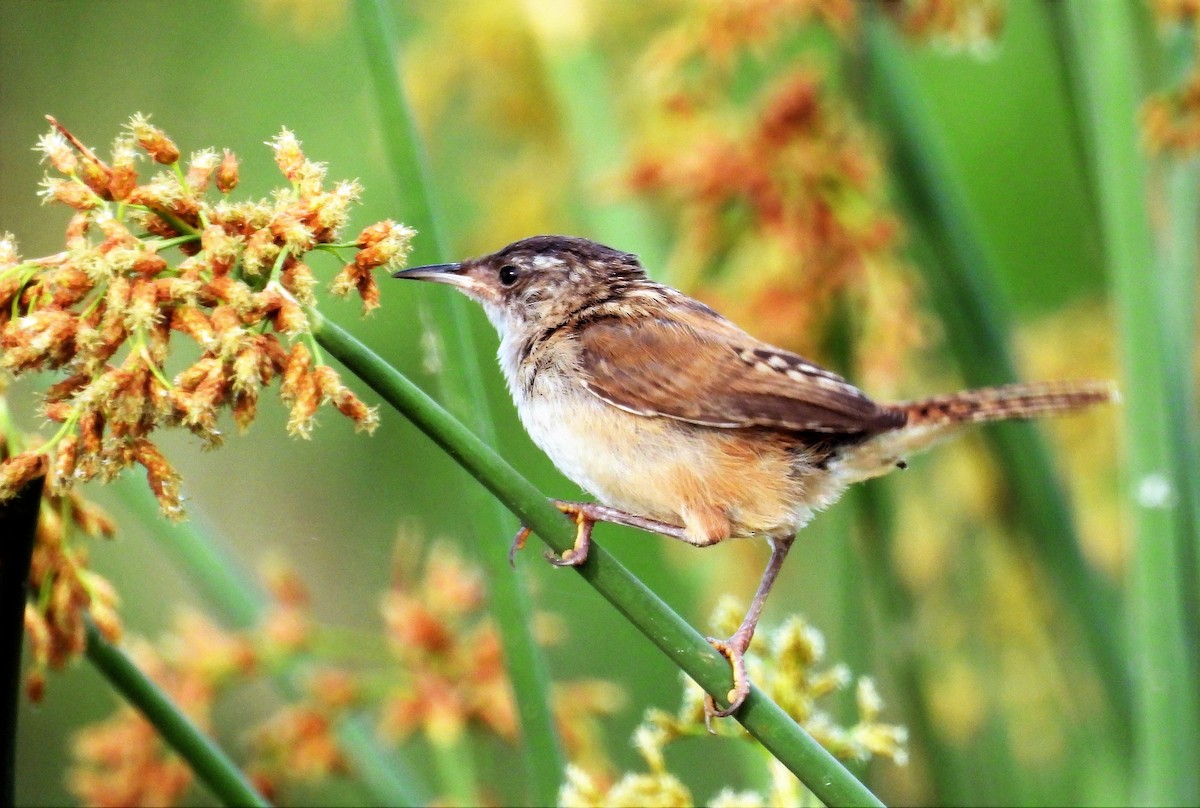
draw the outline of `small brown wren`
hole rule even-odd
[[[1111,384],[1095,382],[1041,383],[973,390],[912,402],[879,405],[839,376],[795,354],[756,339],[702,303],[648,278],[637,257],[582,238],[536,235],[479,258],[400,271],[393,277],[449,283],[480,303],[500,335],[499,362],[521,421],[532,439],[566,476],[604,503],[555,502],[579,525],[574,547],[551,561],[562,566],[585,562],[593,523],[600,520],[635,526],[704,548],[733,537],[764,537],[772,554],[745,619],[730,639],[708,641],[732,663],[734,682],[727,708],[720,710],[707,698],[708,716],[732,714],[750,690],[743,659],[766,599],[798,530],[819,510],[833,503],[849,485],[904,466],[904,458],[969,424],[1067,412],[1113,399]],[[513,545],[518,549],[529,532],[522,527]]]

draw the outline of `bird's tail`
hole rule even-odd
[[[905,412],[908,426],[981,423],[1015,419],[1025,419],[1073,412],[1094,405],[1118,401],[1119,395],[1114,383],[1097,381],[1073,381],[1018,384],[978,389],[893,405],[895,409]]]
[[[1120,400],[1115,386],[1111,382],[1078,381],[1019,384],[972,390],[920,400],[889,405],[889,409],[906,417],[903,424],[875,435],[844,455],[837,468],[847,481],[865,480],[885,473],[898,466],[903,467],[905,458],[922,451],[972,424],[1071,413],[1094,405]]]

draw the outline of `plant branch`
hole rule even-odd
[[[309,315],[315,336],[324,348],[432,439],[536,533],[553,550],[559,553],[574,545],[575,525],[507,462],[419,388],[341,328],[310,309]],[[593,542],[586,563],[574,569],[679,667],[714,697],[723,700],[731,687],[730,665],[687,623],[600,546]],[[880,804],[877,798],[758,688],[752,686],[750,695],[735,718],[810,789],[825,805]]]
[[[896,188],[914,219],[915,236],[927,246],[936,260],[919,262],[964,379],[974,387],[1015,381],[1017,374],[1006,337],[1011,331],[996,280],[997,272],[931,116],[893,31],[876,13],[866,23],[867,54],[872,64],[873,100],[877,105],[882,130],[891,134]],[[1030,549],[1040,557],[1067,608],[1071,610],[1111,707],[1112,725],[1127,746],[1132,711],[1129,672],[1122,656],[1121,625],[1114,591],[1097,575],[1082,554],[1073,519],[1043,440],[1029,425],[1011,424],[990,428],[985,435],[1012,488],[1019,522],[1034,540]]]
[[[1195,650],[1195,588],[1194,461],[1196,431],[1192,389],[1190,337],[1169,329],[1190,327],[1194,302],[1196,217],[1195,166],[1177,165],[1168,174],[1169,231],[1161,239],[1167,248],[1157,255],[1146,202],[1149,174],[1135,117],[1143,92],[1136,66],[1140,51],[1135,35],[1139,10],[1128,4],[1078,4],[1070,4],[1066,18],[1085,119],[1088,123],[1100,219],[1120,329],[1126,400],[1126,497],[1134,527],[1130,568],[1131,656],[1135,662],[1134,777],[1133,802],[1193,805],[1200,797],[1200,700],[1195,685],[1199,673]]]
[[[471,544],[490,581],[491,609],[505,650],[504,661],[513,690],[520,724],[525,780],[530,785],[529,798],[535,803],[554,803],[566,764],[553,712],[549,672],[533,636],[532,600],[519,577],[508,573],[502,553],[494,552],[496,545],[484,541]],[[419,240],[412,260],[431,263],[448,258],[445,234],[426,159],[396,67],[400,49],[390,9],[383,0],[356,0],[355,6],[363,48],[374,88],[381,133],[407,222],[427,237]],[[438,295],[423,299],[420,305],[443,315],[425,317],[427,328],[432,321],[448,323],[452,339],[447,348],[447,367],[438,377],[439,395],[448,408],[488,440],[495,440],[467,310],[469,302],[457,295]],[[501,540],[512,531],[503,509],[480,492],[477,507],[471,507],[475,529],[481,537],[494,536]]]
[[[3,703],[0,714],[0,804],[15,805],[15,776],[17,713],[23,690],[21,684],[21,657],[25,608],[29,593],[28,584],[32,554],[36,538],[44,478],[38,477],[28,483],[10,500],[0,505],[0,579],[0,648],[9,648],[10,652],[0,667],[0,699]]]
[[[188,522],[166,525],[160,518],[158,505],[144,484],[124,478],[116,484],[122,500],[144,524],[153,525],[158,543],[191,580],[222,620],[236,627],[250,627],[259,621],[268,604],[266,594],[231,561],[216,535],[207,535],[196,527],[197,516],[194,512]],[[430,799],[428,790],[405,760],[380,748],[371,727],[359,717],[344,717],[337,722],[337,736],[353,766],[353,770],[376,805],[425,805]],[[298,660],[279,671],[275,680],[285,698],[298,698],[297,675],[304,667],[306,661]]]
[[[167,743],[188,762],[191,768],[213,793],[227,805],[243,805],[266,806],[270,805],[215,743],[188,718],[155,683],[150,680],[121,650],[107,641],[88,618],[86,625],[88,658],[116,689],[120,691],[155,727]]]

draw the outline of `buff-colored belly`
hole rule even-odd
[[[666,418],[630,414],[581,391],[568,396],[530,396],[519,409],[528,434],[564,474],[607,506],[683,526],[697,543],[709,543],[733,536],[792,534],[811,517],[810,496],[818,493],[823,472],[802,465],[803,457],[766,433],[700,427]]]

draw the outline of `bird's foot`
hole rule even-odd
[[[561,511],[572,518],[576,525],[576,535],[574,545],[559,555],[547,551],[546,559],[556,566],[578,566],[586,562],[591,542],[591,535],[595,519],[588,512],[588,504],[555,500],[554,504]],[[510,565],[515,567],[515,554],[523,548],[531,532],[530,528],[522,525],[511,542],[508,556]]]
[[[591,542],[591,535],[595,520],[587,513],[585,504],[556,500],[555,505],[562,512],[572,518],[576,525],[576,536],[573,546],[558,555],[550,551],[546,552],[545,556],[550,563],[556,566],[580,566],[587,560]]]
[[[728,706],[723,709],[718,709],[714,698],[709,694],[705,693],[705,725],[710,733],[714,733],[711,720],[715,717],[728,717],[737,711],[745,701],[750,691],[750,681],[746,671],[744,653],[748,641],[739,637],[740,632],[727,640],[707,638],[709,644],[730,662],[733,676],[733,687],[727,694]]]

